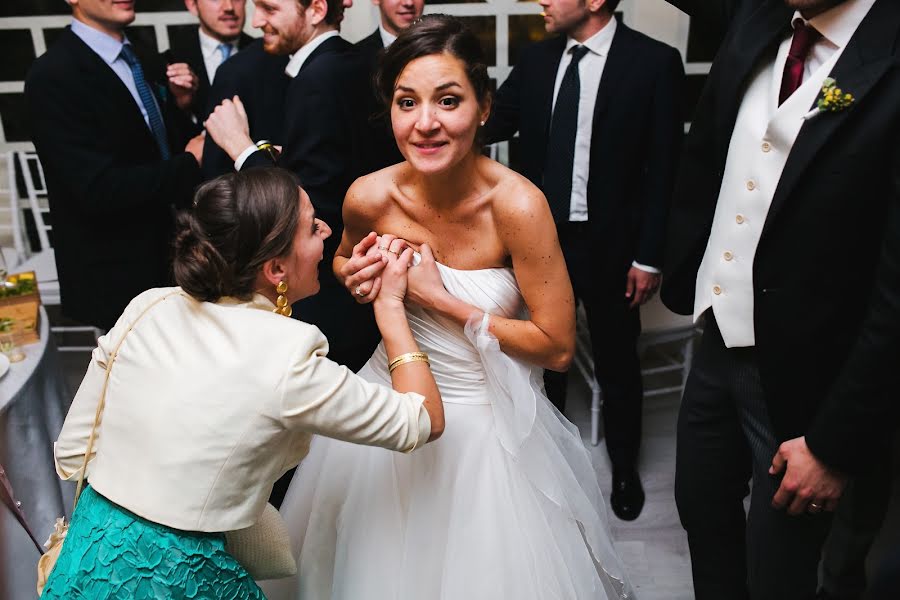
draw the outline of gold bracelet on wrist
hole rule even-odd
[[[388,365],[389,373],[391,373],[400,365],[412,362],[424,362],[430,366],[430,362],[427,354],[423,352],[412,352],[403,354],[393,359]]]

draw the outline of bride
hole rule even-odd
[[[407,456],[318,437],[294,478],[282,506],[298,559],[298,577],[263,585],[269,599],[338,600],[548,600],[632,598],[608,532],[605,508],[588,454],[577,431],[548,401],[541,390],[541,369],[566,370],[574,349],[574,300],[549,208],[542,193],[523,177],[482,155],[476,138],[490,111],[489,79],[477,38],[454,18],[432,14],[403,32],[382,57],[376,84],[390,114],[394,134],[406,161],[357,180],[344,202],[345,231],[334,264],[335,272],[359,302],[370,302],[379,292],[383,253],[399,254],[407,244],[419,250],[420,262],[409,271],[408,318],[419,345],[427,353],[445,404],[445,433],[440,440]],[[389,364],[381,346],[358,374],[373,381],[389,383]],[[392,232],[379,237],[369,231]]]

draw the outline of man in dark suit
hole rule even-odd
[[[900,4],[890,0],[670,0],[702,25],[730,30],[712,66],[686,145],[670,221],[662,298],[673,311],[706,319],[706,330],[685,391],[678,428],[676,499],[691,550],[696,598],[804,599],[815,596],[821,545],[848,475],[858,474],[889,459],[883,448],[896,422],[896,399],[888,378],[900,360],[900,151],[896,139],[900,122]],[[742,502],[751,475],[753,484],[749,517],[745,518]]]
[[[173,76],[161,84],[146,81],[140,61],[123,32],[135,17],[133,5],[102,0],[70,0],[74,19],[55,44],[31,66],[24,86],[34,142],[46,175],[54,224],[54,247],[64,313],[75,320],[105,329],[110,328],[130,300],[145,289],[169,284],[169,247],[173,231],[172,206],[188,206],[199,177],[199,158],[202,152],[202,138],[193,138],[185,148],[183,140],[176,139],[174,121],[189,105],[194,84],[187,65],[172,65]]]
[[[380,16],[379,26],[373,33],[356,43],[356,47],[369,66],[370,78],[376,71],[378,54],[395,40],[399,33],[421,17],[424,9],[425,0],[372,0],[378,8]],[[404,160],[395,142],[387,109],[375,101],[371,109],[371,125],[373,129],[373,142],[376,148],[371,154],[373,161],[367,170],[373,171],[400,162]]]
[[[189,64],[198,77],[199,87],[195,93],[191,108],[192,113],[200,124],[206,118],[210,88],[219,67],[227,60],[252,42],[253,38],[243,32],[245,17],[245,4],[243,0],[185,0],[185,6],[200,21],[197,28],[174,30],[170,35],[170,49],[162,54],[167,62],[183,62]]]
[[[342,232],[342,203],[347,190],[356,178],[366,173],[371,145],[366,107],[371,105],[367,98],[371,95],[366,64],[350,43],[340,37],[338,31],[344,8],[343,0],[266,0],[267,10],[255,10],[253,26],[263,28],[265,51],[275,54],[292,54],[285,71],[292,79],[288,86],[285,104],[285,131],[283,151],[276,164],[297,173],[320,218],[330,225],[334,233],[326,242],[324,256],[329,262],[339,243]],[[327,268],[320,270],[320,293],[301,302],[295,307],[304,320],[316,324],[329,340],[331,358],[357,371],[369,357],[379,338],[370,306],[358,305]],[[239,114],[241,103],[226,101],[214,110],[207,121],[208,134],[234,159],[236,169],[272,164],[274,157],[267,151],[258,149],[249,135],[245,115]]]
[[[219,68],[209,93],[206,114],[227,99],[239,96],[247,114],[250,140],[266,140],[279,147],[284,145],[285,98],[291,78],[284,72],[290,56],[281,54],[271,54],[265,51],[263,39],[257,39],[231,58]],[[204,179],[208,180],[234,170],[234,161],[210,138],[206,138],[203,150],[202,171]]]
[[[508,139],[519,132],[520,171],[543,190],[551,206],[576,296],[585,305],[593,348],[595,373],[603,392],[605,436],[613,470],[611,505],[621,519],[635,520],[643,507],[644,495],[637,469],[641,433],[642,383],[636,344],[640,331],[639,306],[649,298],[658,286],[666,219],[682,131],[680,95],[684,72],[678,51],[630,29],[613,17],[617,0],[541,0],[547,32],[563,34],[525,49],[516,67],[497,92],[487,130],[489,141]],[[549,399],[563,411],[566,392],[566,374],[547,373],[545,379]]]

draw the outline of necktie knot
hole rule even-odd
[[[789,56],[794,59],[805,62],[810,50],[821,37],[821,35],[815,28],[798,18],[794,22],[794,31],[791,46],[789,52]]]
[[[123,44],[120,54],[122,58],[129,66],[133,67],[140,64],[138,59],[133,49],[130,44]]]
[[[572,56],[572,63],[577,65],[580,60],[587,54],[589,50],[585,46],[581,45],[577,45],[572,47],[569,51]]]
[[[221,54],[223,62],[229,58],[233,50],[231,44],[220,43],[217,48]]]

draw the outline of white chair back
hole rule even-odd
[[[27,250],[20,211],[21,200],[19,196],[15,173],[16,157],[14,152],[10,151],[2,154],[2,161],[6,176],[2,178],[3,186],[0,190],[0,196],[4,197],[4,202],[0,204],[0,244],[9,269],[15,267],[27,254]],[[11,240],[12,246],[8,245]]]
[[[52,230],[52,226],[48,224],[44,216],[49,214],[49,208],[41,207],[41,201],[47,202],[47,186],[42,166],[36,152],[21,151],[17,152],[19,165],[25,185],[27,198],[27,208],[31,211],[41,249],[34,249],[34,251],[50,249],[51,245],[48,233]]]

